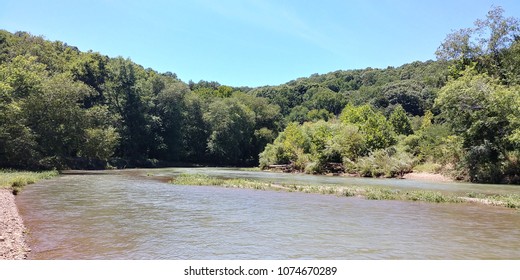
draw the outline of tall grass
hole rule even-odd
[[[270,184],[262,182],[245,179],[236,178],[230,179],[216,177],[212,177],[204,174],[181,174],[170,180],[170,183],[180,185],[196,185],[200,186],[204,185],[209,186],[217,186],[228,187],[241,188],[262,189],[266,189],[270,187]]]
[[[0,188],[12,188],[13,194],[17,194],[25,185],[31,184],[44,179],[48,179],[54,177],[58,175],[58,171],[55,170],[51,171],[43,171],[39,172],[27,171],[5,170],[0,170]]]

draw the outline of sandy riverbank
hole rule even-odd
[[[444,175],[436,173],[422,172],[410,172],[412,173],[407,173],[403,175],[402,179],[421,180],[425,181],[440,182],[454,182],[456,181]],[[339,176],[354,177],[360,177],[359,175],[355,174],[343,174]],[[332,176],[336,176],[333,174],[326,174]]]
[[[411,172],[413,173],[408,173],[403,176],[403,179],[427,180],[429,181],[440,182],[453,182],[454,180],[446,176],[439,174],[430,173],[424,172]]]
[[[25,241],[25,233],[26,229],[24,225],[21,217],[19,214],[18,209],[15,203],[15,197],[10,189],[4,189],[0,188],[0,260],[16,260],[25,259],[30,250]]]

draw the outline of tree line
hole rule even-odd
[[[476,20],[474,27],[456,31],[448,35],[436,52],[438,58],[436,62],[416,63],[399,67],[400,79],[393,78],[394,69],[382,71],[364,71],[361,76],[346,80],[333,80],[328,77],[334,73],[307,78],[327,84],[329,89],[348,93],[348,103],[336,117],[313,122],[310,114],[301,114],[294,106],[289,115],[295,122],[287,126],[260,156],[260,165],[265,168],[271,165],[289,164],[293,169],[310,173],[322,173],[338,166],[329,163],[339,163],[341,172],[356,173],[363,176],[398,176],[411,171],[412,169],[447,173],[454,177],[475,182],[520,182],[520,90],[518,77],[520,73],[520,32],[518,19],[505,17],[503,9],[496,7],[490,10],[485,19]],[[413,65],[412,71],[404,71]]]
[[[25,32],[0,31],[0,167],[31,169],[54,168],[95,168],[189,164],[268,167],[285,163],[295,170],[316,173],[335,171],[355,173],[365,176],[396,176],[414,169],[449,173],[456,177],[481,182],[516,181],[520,173],[520,106],[518,86],[520,82],[520,47],[518,20],[504,16],[501,7],[490,9],[485,19],[477,20],[474,27],[456,31],[448,35],[437,51],[437,61],[415,62],[396,67],[339,71],[297,79],[278,86],[236,88],[209,81],[184,82],[171,72],[159,73],[121,57],[111,58],[92,51],[85,52],[59,41],[52,42]]]
[[[76,165],[86,167],[110,164],[119,165],[151,165],[158,162],[172,163],[177,162],[235,165],[254,165],[266,143],[273,140],[281,126],[280,108],[265,98],[249,95],[239,90],[212,82],[184,83],[171,73],[161,73],[140,66],[128,59],[107,57],[95,52],[82,52],[61,42],[51,42],[24,32],[11,33],[1,30],[0,35],[0,166],[18,168],[67,168]]]

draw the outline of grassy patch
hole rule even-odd
[[[240,171],[261,171],[263,170],[259,167],[242,167],[244,168],[239,168]]]
[[[426,162],[428,163],[423,163],[415,166],[413,169],[414,171],[419,172],[434,173],[439,173],[442,169],[442,165],[436,163],[432,163]]]
[[[468,193],[467,196],[468,197],[486,204],[504,206],[509,208],[520,209],[520,195],[518,194],[510,194],[500,195],[496,194],[492,195],[488,195],[477,193],[478,194],[472,193]]]
[[[443,194],[439,192],[423,190],[415,190],[417,191],[412,191],[404,193],[403,195],[406,200],[418,201],[422,201],[436,203],[460,203],[465,201],[458,196],[451,194]]]
[[[398,190],[394,190],[387,188],[374,188],[370,187],[372,188],[365,188],[365,192],[364,192],[363,196],[370,200],[395,200],[399,199],[399,192]]]
[[[58,171],[44,171],[40,172],[26,171],[4,170],[0,170],[0,188],[12,188],[13,194],[17,194],[23,187],[29,184],[32,184],[40,180],[46,179],[54,177],[58,175]]]
[[[257,189],[264,190],[278,190],[292,192],[297,192],[325,194],[350,197],[355,196],[363,197],[370,200],[400,200],[417,201],[433,203],[454,203],[475,202],[492,205],[498,205],[507,207],[520,209],[520,195],[513,194],[509,195],[486,195],[478,193],[468,193],[466,197],[461,197],[457,194],[443,193],[435,191],[425,190],[414,190],[408,191],[382,187],[369,187],[347,186],[330,185],[326,186],[310,185],[278,184],[248,179],[229,179],[209,176],[202,174],[180,174],[171,180],[170,183],[180,185],[199,185]]]
[[[180,185],[196,185],[203,186],[201,185],[212,186],[216,186],[229,187],[240,188],[263,189],[271,188],[271,184],[247,179],[230,179],[214,177],[202,174],[181,174],[170,180],[170,183]]]
[[[503,202],[506,207],[511,208],[520,209],[520,195],[516,194],[511,194],[509,195],[500,195],[495,198],[495,200],[502,202]]]

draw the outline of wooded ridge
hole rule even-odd
[[[452,32],[438,48],[436,61],[415,62],[396,67],[339,71],[297,79],[278,86],[248,87],[232,87],[209,81],[184,82],[171,72],[159,73],[121,57],[111,58],[93,51],[83,52],[77,48],[58,41],[52,42],[25,32],[12,33],[0,30],[0,167],[26,169],[100,168],[184,164],[205,164],[235,166],[251,166],[290,165],[293,170],[311,173],[340,172],[354,173],[364,176],[398,176],[415,169],[447,173],[457,178],[480,182],[520,182],[520,32],[518,19],[504,17],[501,7],[495,7],[472,27]]]

